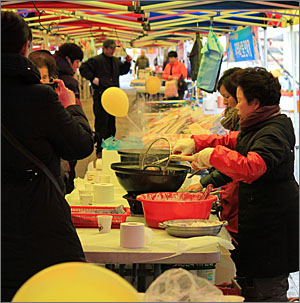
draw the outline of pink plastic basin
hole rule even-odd
[[[144,214],[146,222],[149,227],[159,228],[158,224],[168,220],[185,219],[209,219],[210,213],[212,207],[212,203],[218,199],[215,195],[209,195],[206,200],[200,200],[202,193],[189,193],[167,192],[159,192],[157,193],[150,193],[144,194],[137,196],[137,200],[141,201],[143,206]]]

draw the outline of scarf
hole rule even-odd
[[[239,119],[238,112],[236,108],[234,107],[232,108],[226,108],[224,112],[224,117],[220,122],[223,127],[228,130],[232,131],[237,130],[237,126]]]
[[[247,128],[267,119],[277,115],[280,114],[280,109],[279,105],[274,105],[270,106],[264,106],[258,109],[244,118],[240,118],[239,125],[240,123],[240,129],[243,130],[247,129]]]

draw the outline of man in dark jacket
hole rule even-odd
[[[134,76],[135,78],[136,70],[137,69],[138,69],[138,73],[141,69],[144,69],[148,67],[149,67],[149,59],[146,57],[145,52],[144,50],[141,50],[141,54],[137,59],[134,66]]]
[[[77,45],[73,43],[63,43],[59,48],[57,52],[56,50],[55,56],[56,64],[57,68],[58,78],[64,81],[65,86],[74,92],[76,99],[76,104],[81,106],[80,97],[80,93],[79,89],[78,82],[74,77],[74,75],[79,66],[79,65],[83,58],[83,52],[81,48]],[[74,180],[76,176],[75,169],[77,162],[76,160],[69,160],[69,177],[66,183],[66,193],[70,193],[74,188]]]
[[[95,129],[97,146],[96,149],[97,157],[102,157],[102,146],[101,148],[102,139],[106,139],[111,136],[115,136],[116,130],[115,121],[115,117],[107,113],[104,109],[101,103],[101,96],[106,89],[110,87],[119,87],[119,76],[129,73],[131,58],[128,54],[123,63],[116,57],[113,56],[114,53],[117,46],[114,40],[105,40],[103,44],[103,53],[89,59],[85,62],[83,62],[80,68],[80,74],[86,79],[90,80],[94,91],[93,96],[93,100],[94,102],[93,107],[95,118]]]
[[[10,301],[22,284],[33,275],[45,268],[58,263],[73,261],[85,261],[84,255],[80,241],[71,220],[70,209],[69,205],[44,172],[40,170],[38,166],[21,153],[3,133],[4,127],[28,150],[48,168],[63,190],[63,185],[60,176],[60,157],[67,159],[80,159],[88,156],[93,151],[93,136],[87,120],[80,106],[76,105],[74,93],[67,89],[62,80],[55,80],[59,86],[55,92],[52,87],[40,83],[40,74],[36,66],[27,58],[32,36],[29,26],[19,15],[12,11],[1,12],[1,34],[2,46],[1,63],[2,81],[1,86],[2,118],[1,154],[2,158],[1,175],[1,302]]]

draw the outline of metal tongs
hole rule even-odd
[[[193,156],[186,156],[180,155],[172,154],[167,157],[159,160],[152,163],[152,165],[157,165],[162,163],[168,160],[173,161],[188,161],[192,162],[193,160]]]

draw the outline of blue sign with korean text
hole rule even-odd
[[[252,27],[248,27],[243,29],[229,35],[229,56],[232,57],[228,60],[237,62],[238,61],[257,60],[258,54],[258,48],[255,33]]]

